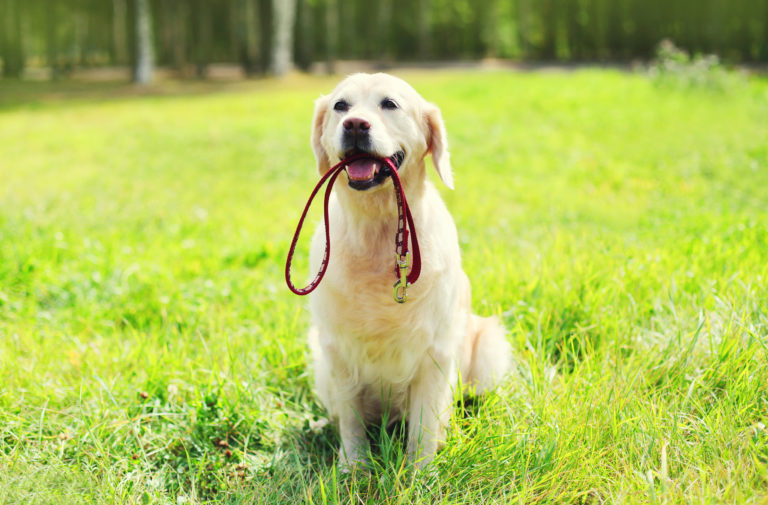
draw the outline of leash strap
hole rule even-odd
[[[347,164],[358,159],[371,157],[365,154],[358,154],[345,159],[336,164],[322,177],[313,190],[306,204],[296,228],[286,260],[285,275],[286,284],[291,291],[298,295],[306,295],[312,292],[322,280],[327,270],[330,258],[329,203],[332,188],[338,176]],[[413,218],[395,165],[389,158],[379,159],[389,168],[388,176],[392,178],[396,197],[398,212],[398,227],[395,239],[395,272],[397,279],[393,287],[393,298],[399,303],[405,303],[407,296],[406,289],[408,285],[415,283],[421,272],[421,256]],[[325,246],[323,258],[318,272],[308,285],[302,288],[296,288],[291,279],[291,265],[302,227],[315,196],[327,181],[328,185],[325,190],[323,221],[324,219]],[[406,273],[410,263],[410,253],[408,248],[409,238],[413,248],[413,262],[410,273]]]
[[[390,169],[390,173],[395,189],[398,211],[398,229],[395,240],[396,260],[395,274],[398,278],[393,287],[393,298],[399,303],[404,303],[407,298],[407,286],[416,282],[420,274],[421,266],[421,258],[419,245],[411,212],[406,200],[403,188],[398,173],[391,160],[387,159]],[[410,274],[406,275],[410,260],[408,248],[409,230],[413,251],[413,263]]]

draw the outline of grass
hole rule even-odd
[[[373,469],[348,476],[335,471],[336,430],[315,424],[325,415],[312,393],[306,354],[307,302],[290,294],[282,282],[282,267],[291,233],[315,177],[308,137],[312,100],[333,87],[334,79],[303,77],[213,89],[177,86],[140,94],[116,85],[96,85],[67,93],[0,82],[0,417],[0,503],[227,503],[704,503],[765,504],[768,489],[768,83],[754,78],[723,91],[658,85],[642,75],[583,70],[576,73],[405,73],[418,90],[442,107],[451,142],[457,190],[442,192],[457,222],[477,312],[502,315],[514,346],[518,372],[496,393],[455,410],[447,446],[428,473],[415,473],[405,464],[401,434],[376,431]],[[301,245],[297,267],[306,272],[307,243]]]

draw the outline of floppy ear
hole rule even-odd
[[[450,189],[454,189],[452,170],[450,162],[450,156],[448,150],[446,129],[442,117],[440,110],[438,107],[430,103],[427,107],[425,115],[428,129],[428,147],[427,152],[431,153],[434,166],[439,176],[445,185]]]
[[[321,176],[326,174],[330,169],[331,165],[328,155],[322,145],[321,139],[324,120],[329,100],[329,96],[322,96],[315,101],[314,115],[312,122],[311,143],[317,162],[317,169]]]

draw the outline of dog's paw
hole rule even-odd
[[[345,474],[350,474],[356,471],[368,469],[369,459],[363,456],[359,456],[352,458],[347,458],[342,449],[339,456],[338,467],[340,473]]]

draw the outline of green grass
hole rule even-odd
[[[656,85],[643,75],[586,70],[578,73],[405,73],[421,94],[442,106],[451,143],[457,190],[442,192],[459,228],[466,270],[473,282],[474,305],[479,314],[501,314],[514,346],[518,372],[498,392],[455,412],[447,444],[428,473],[414,473],[404,462],[401,434],[375,432],[374,469],[349,476],[335,472],[336,430],[312,428],[325,415],[312,394],[305,339],[308,322],[306,302],[285,289],[281,271],[290,236],[315,177],[308,135],[313,98],[333,88],[334,79],[298,77],[211,89],[174,84],[140,95],[125,87],[98,85],[64,92],[0,82],[0,417],[0,503],[411,503],[765,503],[768,483],[768,83],[754,79],[721,91]],[[297,267],[306,273],[307,242],[300,247]]]

